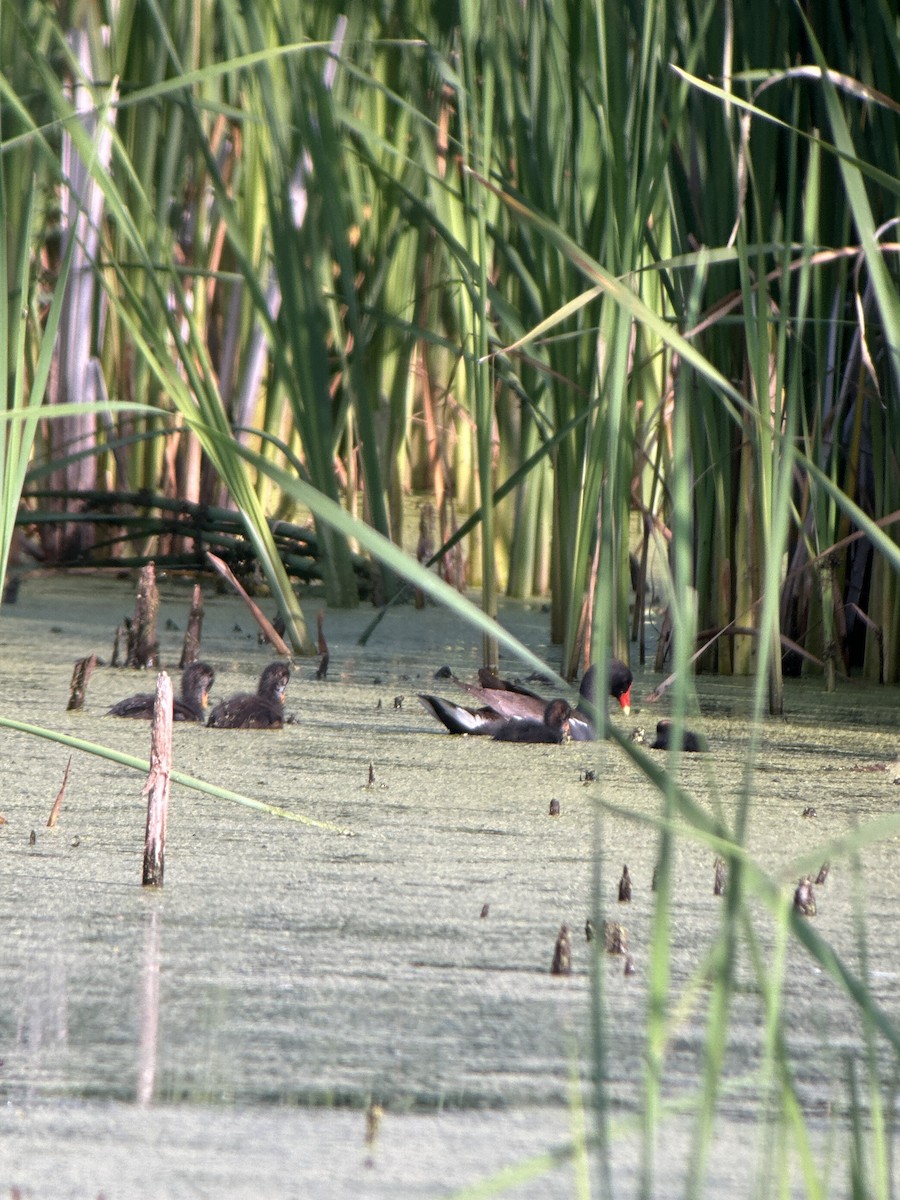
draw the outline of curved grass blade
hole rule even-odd
[[[172,781],[200,793],[328,832],[348,836],[354,836],[351,830],[318,820],[309,816],[223,788],[178,771],[172,771],[170,777]],[[150,769],[148,760],[138,758],[61,732],[0,716],[0,726],[58,743],[144,773]]]

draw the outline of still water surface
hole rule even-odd
[[[633,1121],[641,1101],[658,798],[634,765],[609,744],[526,747],[447,737],[417,704],[416,691],[454,691],[432,677],[445,662],[467,677],[477,666],[472,636],[439,609],[391,612],[367,648],[355,645],[371,611],[327,613],[330,675],[316,682],[314,663],[300,663],[287,696],[297,722],[274,734],[175,726],[176,769],[348,830],[345,835],[288,822],[175,786],[172,793],[165,888],[152,894],[140,887],[145,808],[140,774],[76,751],[58,829],[45,828],[70,752],[65,746],[0,729],[0,918],[4,930],[0,983],[0,1196],[142,1196],[153,1172],[166,1196],[440,1196],[570,1142],[572,1078],[591,1076],[591,947],[583,939],[596,871],[606,916],[625,924],[636,973],[625,977],[622,958],[602,956],[606,1066],[614,1114],[613,1183],[630,1193],[641,1151]],[[857,859],[834,853],[833,841],[898,808],[898,692],[844,680],[833,697],[812,681],[788,681],[788,718],[765,726],[747,842],[754,857],[790,897],[799,875],[832,861],[814,924],[856,974],[867,970],[873,996],[896,1024],[900,1014],[899,837],[866,846]],[[132,610],[132,585],[122,579],[32,576],[0,618],[0,713],[146,757],[149,725],[105,717],[109,704],[154,682],[152,676],[98,667],[82,713],[65,713],[73,660],[93,651],[108,661],[114,627]],[[706,1026],[708,993],[694,984],[722,921],[710,848],[686,835],[678,837],[670,940],[673,1002],[681,1007],[667,1046],[664,1093],[674,1109],[662,1128],[656,1195],[680,1195],[692,1124],[678,1109],[696,1096]],[[845,1194],[844,1135],[850,1064],[865,1072],[862,1028],[850,1004],[799,946],[787,949],[785,998],[795,1086],[833,1195]],[[766,1150],[760,1118],[764,1037],[757,979],[749,957],[741,962],[710,1186],[740,1195]],[[684,760],[681,780],[706,808],[734,820],[748,748],[748,681],[700,679],[699,692],[711,754]],[[239,601],[209,592],[202,653],[218,670],[213,700],[253,684],[269,657]],[[190,591],[175,582],[163,586],[162,653],[175,677]],[[515,1184],[508,1196],[574,1196],[573,1168],[565,1162]],[[538,653],[550,656],[546,618],[537,607],[516,606],[504,618]],[[573,929],[573,975],[549,976],[555,938],[564,921]],[[760,906],[754,932],[763,961],[773,955],[777,936],[770,913]],[[374,1154],[365,1145],[365,1109],[375,1101],[385,1110]],[[626,861],[635,885],[631,905],[616,904],[617,879]],[[876,1037],[875,1059],[887,1085],[898,1058]],[[652,727],[665,710],[646,706],[618,723]],[[656,680],[637,676],[636,710]]]

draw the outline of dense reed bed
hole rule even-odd
[[[0,278],[0,377],[5,394],[0,572],[5,570],[16,522],[36,525],[47,561],[75,562],[97,535],[89,522],[66,522],[65,494],[106,491],[233,508],[299,653],[313,651],[299,598],[268,518],[313,514],[328,602],[356,603],[358,551],[378,563],[378,594],[390,598],[408,580],[470,617],[492,662],[500,642],[529,656],[493,622],[499,593],[548,596],[563,675],[611,653],[643,660],[649,552],[665,562],[659,663],[676,671],[675,722],[691,712],[693,669],[752,675],[756,720],[784,706],[784,672],[820,671],[827,687],[852,668],[885,685],[900,682],[900,305],[898,279],[900,33],[890,5],[851,0],[839,10],[785,6],[762,17],[749,5],[494,0],[446,5],[142,3],[53,7],[15,0],[0,15]],[[708,961],[709,1035],[689,1193],[702,1193],[739,949],[747,946],[748,905],[761,902],[857,1003],[862,1034],[898,1050],[897,1027],[740,850],[755,785],[751,752],[742,804],[732,820],[706,817],[666,773],[625,744],[660,790],[660,877],[645,1091],[648,1196],[654,1192],[653,1133],[662,1102],[669,1019],[666,868],[675,836],[702,837],[729,861],[729,895],[719,945]],[[759,967],[772,1111],[804,1154],[804,1119],[791,1084],[777,980]],[[856,1131],[876,1152],[871,1174],[852,1163],[855,1193],[889,1196],[889,1133],[875,1058],[869,1060],[867,1117],[855,1108]],[[411,493],[434,506],[437,575],[400,548],[416,539],[403,525]],[[116,552],[135,558],[158,549],[142,521]],[[826,1194],[816,1163],[804,1160],[809,1195]],[[460,577],[458,546],[439,557],[462,529],[469,575]],[[482,613],[454,588],[466,582],[481,590]]]

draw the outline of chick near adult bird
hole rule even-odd
[[[203,722],[208,701],[208,695],[215,678],[215,671],[208,663],[196,662],[188,665],[182,672],[181,695],[173,700],[173,721]],[[108,715],[124,718],[149,719],[154,715],[155,694],[139,693],[119,701],[108,710]]]
[[[498,728],[523,722],[545,723],[548,701],[535,692],[521,685],[501,679],[489,670],[483,669],[479,672],[479,684],[461,684],[472,698],[479,701],[479,707],[469,707],[429,694],[418,694],[422,704],[450,733],[497,737]],[[590,666],[581,683],[579,705],[566,717],[569,738],[579,741],[595,740],[596,735],[593,719],[593,709],[596,702],[596,667]],[[610,663],[608,677],[608,691],[618,702],[625,713],[629,713],[632,673],[626,664],[614,658]],[[517,735],[512,727],[500,740],[522,741],[535,740],[567,740],[563,738],[547,738],[535,739]]]
[[[290,679],[290,668],[286,663],[279,661],[268,665],[261,675],[256,693],[237,693],[219,703],[210,714],[207,724],[212,727],[235,729],[281,729],[284,723],[284,694]]]

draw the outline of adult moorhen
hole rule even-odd
[[[546,725],[547,700],[524,686],[500,679],[491,671],[483,668],[479,673],[479,684],[462,684],[472,697],[480,701],[480,707],[467,707],[430,694],[418,694],[423,706],[452,734],[496,736],[499,720],[509,723],[528,721]],[[581,684],[579,706],[568,715],[568,733],[572,740],[585,741],[593,740],[596,736],[592,715],[596,699],[596,668],[592,665],[585,674]],[[622,661],[615,659],[610,661],[608,684],[609,694],[616,698],[625,713],[630,712],[631,671]],[[503,740],[532,740],[513,736],[511,731]]]

